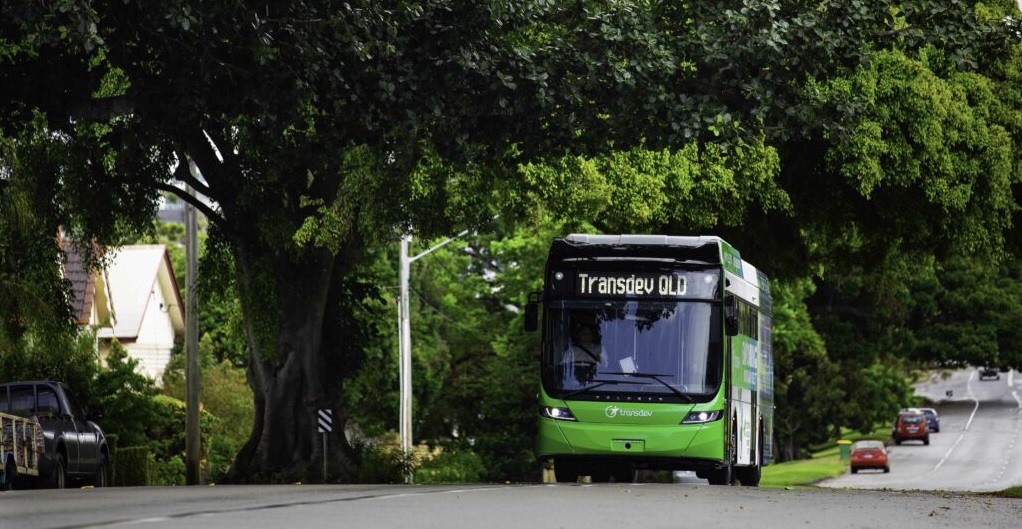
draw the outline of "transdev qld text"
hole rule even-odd
[[[685,276],[671,275],[643,276],[634,274],[627,276],[613,276],[597,275],[589,273],[579,273],[577,283],[578,295],[612,295],[685,296],[687,287]]]

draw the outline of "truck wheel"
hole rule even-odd
[[[14,486],[14,482],[17,477],[17,468],[14,460],[13,455],[9,455],[6,459],[4,466],[5,467],[2,484],[0,482],[0,491],[6,491],[13,490]]]
[[[106,487],[110,486],[110,470],[108,458],[106,454],[101,454],[99,460],[93,479],[93,487]]]
[[[67,482],[65,458],[62,453],[58,452],[55,459],[49,482],[50,488],[61,489],[66,488]]]

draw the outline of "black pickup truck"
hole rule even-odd
[[[73,482],[81,482],[95,486],[110,486],[110,454],[105,435],[99,426],[87,418],[83,409],[70,389],[63,383],[52,381],[22,381],[16,382],[0,383],[0,413],[34,419],[42,429],[43,447],[38,462],[38,468],[14,481],[20,489],[22,484],[39,484],[53,488],[64,488]],[[8,484],[12,483],[11,476],[5,476]]]

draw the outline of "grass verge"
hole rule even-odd
[[[840,460],[836,448],[831,454],[821,455],[815,455],[810,459],[799,460],[770,465],[763,468],[760,486],[765,487],[780,488],[808,486],[821,480],[842,475],[848,468],[847,463]]]
[[[848,463],[840,459],[838,446],[834,444],[818,446],[819,451],[813,453],[809,459],[799,460],[770,465],[763,468],[760,486],[774,488],[808,487],[822,480],[839,476],[848,471]],[[1013,487],[1000,491],[987,493],[983,495],[1002,498],[1022,498],[1022,487]],[[850,439],[867,438],[883,439],[877,431],[871,435],[859,436],[852,435],[845,437]]]
[[[1022,487],[1013,487],[997,492],[988,494],[991,496],[1003,498],[1022,498]]]

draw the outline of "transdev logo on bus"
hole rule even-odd
[[[621,409],[617,406],[612,405],[605,408],[605,413],[608,418],[614,418],[619,416],[626,417],[649,417],[653,415],[653,412],[649,410],[629,410]]]
[[[580,295],[639,296],[653,296],[666,297],[685,296],[687,291],[686,276],[670,274],[631,274],[623,275],[579,272],[577,276],[576,287],[576,294]]]

